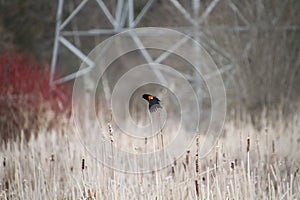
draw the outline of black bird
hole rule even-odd
[[[149,110],[150,112],[154,112],[157,111],[157,110],[162,108],[162,107],[159,102],[161,101],[155,96],[148,94],[143,94],[142,98],[143,97],[146,101],[147,100],[149,104]]]

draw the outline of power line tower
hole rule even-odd
[[[90,70],[93,66],[93,61],[89,60],[86,55],[79,46],[81,37],[110,36],[129,29],[135,28],[140,26],[141,21],[149,16],[149,10],[153,11],[158,10],[165,5],[169,6],[169,9],[163,14],[170,17],[185,20],[185,24],[177,25],[173,23],[169,27],[185,33],[189,35],[199,42],[211,53],[218,65],[219,71],[207,74],[208,78],[214,76],[219,73],[222,73],[229,77],[225,81],[225,86],[232,80],[234,75],[239,69],[239,65],[236,61],[247,57],[255,41],[253,36],[263,32],[276,32],[299,31],[299,24],[287,23],[282,23],[282,19],[290,6],[288,1],[265,2],[261,0],[247,1],[242,2],[233,0],[191,0],[187,1],[179,0],[150,0],[146,1],[128,0],[117,0],[113,1],[95,0],[84,0],[80,2],[65,0],[58,0],[57,19],[50,78],[51,84],[57,84],[74,79]],[[76,17],[90,2],[94,2],[96,6],[92,11],[101,13],[108,22],[110,28],[102,28],[79,30],[76,26],[72,26],[71,30],[66,28]],[[54,81],[54,76],[57,66],[58,51],[63,45],[73,54],[90,67],[79,72],[71,73]],[[165,54],[155,61],[146,50],[140,51],[147,63],[156,62],[160,63],[170,55]],[[161,82],[165,81],[160,71],[153,69],[154,74]],[[143,49],[143,45],[138,37],[132,36],[137,46]],[[227,41],[220,37],[220,35],[238,36]],[[68,5],[69,9],[70,15],[65,16],[63,8]],[[228,50],[228,45],[237,46],[237,50]],[[185,41],[177,41],[175,45],[179,46]],[[90,23],[89,15],[83,16]],[[160,26],[160,21],[157,19],[157,26]],[[272,14],[269,10],[275,10]],[[73,42],[68,38],[74,38]],[[268,6],[273,8],[268,10]]]
[[[115,15],[113,15],[105,3],[101,0],[84,0],[79,4],[75,8],[74,2],[70,1],[66,3],[64,0],[59,0],[57,12],[56,28],[54,46],[53,51],[53,55],[51,65],[51,75],[50,79],[52,84],[60,83],[74,79],[77,76],[85,73],[85,71],[78,72],[70,74],[61,78],[57,80],[54,80],[54,74],[56,70],[57,66],[58,51],[61,45],[65,47],[69,50],[81,60],[86,62],[92,69],[93,65],[93,62],[87,58],[87,56],[74,44],[69,41],[66,37],[73,37],[77,38],[82,37],[92,37],[96,35],[101,35],[110,36],[121,32],[125,30],[130,28],[134,28],[138,26],[141,20],[146,14],[149,9],[153,6],[155,0],[151,0],[146,3],[142,10],[138,13],[134,13],[134,0],[118,0],[116,4],[115,11]],[[99,8],[94,11],[102,12],[109,22],[112,28],[108,29],[79,30],[65,30],[67,26],[86,5],[90,1],[95,1]],[[63,19],[63,13],[64,7],[67,3],[72,4],[74,8],[66,19]],[[88,19],[88,16],[85,17]]]
[[[55,37],[51,67],[51,74],[50,76],[51,84],[61,83],[73,79],[77,76],[85,73],[85,71],[73,73],[54,81],[54,76],[57,66],[58,51],[60,46],[64,46],[81,60],[86,62],[89,66],[93,67],[93,64],[81,50],[81,49],[67,39],[67,37],[74,37],[78,39],[80,37],[92,37],[96,35],[103,35],[110,36],[121,32],[125,30],[138,27],[142,19],[147,16],[147,12],[152,8],[155,9],[159,6],[156,0],[150,0],[145,3],[140,11],[136,12],[135,9],[135,5],[139,2],[132,0],[117,0],[114,12],[114,16],[105,2],[101,0],[83,0],[82,2],[75,6],[73,1],[66,2],[63,0],[59,0],[57,12],[56,28]],[[105,28],[85,30],[66,30],[67,25],[71,23],[81,10],[86,6],[89,1],[95,1],[99,8],[94,11],[102,12],[111,25],[110,29]],[[187,4],[190,6],[193,13],[191,14],[176,0],[170,0],[167,2],[163,2],[173,5],[173,9],[177,12],[181,13],[182,17],[186,19],[190,25],[178,29],[182,31],[185,28],[185,32],[191,35],[196,39],[199,40],[199,33],[198,33],[201,22],[203,22],[216,5],[217,1],[212,1],[206,9],[204,13],[199,17],[200,0],[192,0]],[[63,8],[68,4],[72,4],[73,9],[69,15],[69,16],[63,19]],[[146,50],[141,52],[148,63],[153,62],[151,57]],[[143,48],[142,44],[138,38],[133,36],[133,39],[139,47]],[[163,82],[163,78],[159,71],[154,72],[158,78]],[[88,22],[88,16],[85,16]],[[184,41],[178,41],[179,44]],[[164,55],[165,59],[168,55]],[[198,17],[200,21],[198,23]]]

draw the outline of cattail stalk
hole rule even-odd
[[[157,132],[160,118],[159,120],[157,113],[158,112],[152,112],[151,114],[150,112],[151,118],[152,129],[152,133],[154,136]],[[155,164],[153,172],[155,176],[156,192],[156,198],[158,198],[159,194],[159,177],[157,173],[155,173],[155,170],[157,170],[159,166],[158,165],[158,161],[156,156],[156,152],[155,154],[154,152],[154,162]],[[153,142],[153,151],[155,152],[157,147],[156,146],[156,143],[154,139]],[[158,146],[160,145],[157,145]]]

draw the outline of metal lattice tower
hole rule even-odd
[[[85,73],[93,67],[93,61],[89,60],[85,54],[74,44],[67,39],[69,36],[74,37],[102,35],[110,36],[132,28],[138,27],[141,21],[147,14],[150,8],[155,9],[159,5],[156,0],[148,0],[139,13],[135,13],[135,5],[138,1],[130,0],[117,0],[114,15],[109,10],[107,4],[102,0],[83,0],[73,9],[69,16],[63,19],[63,7],[68,3],[63,0],[59,0],[58,3],[56,27],[50,78],[51,84],[58,84],[73,79],[77,76]],[[234,0],[208,0],[194,0],[184,1],[185,4],[190,6],[190,9],[183,5],[183,1],[175,0],[158,1],[171,5],[176,13],[180,13],[181,17],[189,23],[183,27],[170,27],[186,33],[199,41],[206,41],[206,47],[212,49],[220,56],[224,58],[225,62],[218,63],[221,74],[230,71],[234,71],[236,67],[233,62],[232,56],[213,39],[209,37],[209,32],[252,32],[270,29],[273,31],[299,30],[299,26],[291,25],[277,24],[280,18],[284,15],[287,2],[283,1],[278,9],[268,24],[263,24],[262,20],[264,13],[264,1],[260,0],[250,1],[256,9],[255,17],[250,15],[245,16],[237,4]],[[95,1],[99,7],[98,11],[103,13],[111,25],[111,29],[75,30],[66,30],[67,26],[74,18],[86,5],[90,1]],[[58,55],[58,51],[61,45],[68,49],[81,60],[86,62],[91,67],[77,73],[72,73],[57,80],[54,80]],[[206,24],[207,20],[220,5],[226,5],[226,9],[233,14],[238,22],[232,25],[216,24]],[[146,50],[141,51],[147,63],[156,62],[160,63],[170,55],[164,54],[154,61]],[[252,44],[250,37],[241,50],[241,57],[247,54]],[[138,37],[133,36],[133,39],[139,48],[143,50],[143,46]],[[154,71],[158,79],[163,82],[163,77],[159,71]],[[183,41],[178,41],[173,47],[179,46]],[[249,2],[244,4],[243,6],[249,6]],[[213,73],[206,76],[214,76]]]

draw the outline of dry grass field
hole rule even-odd
[[[130,160],[111,149],[115,147],[124,149],[137,157],[143,157],[143,152],[151,151],[149,143],[140,142],[136,147],[132,140],[126,139],[113,124],[101,123],[101,130],[95,125],[96,121],[86,120],[81,122],[85,132],[80,139],[76,133],[74,116],[70,116],[73,102],[70,98],[72,91],[71,84],[59,85],[59,91],[49,87],[49,65],[36,62],[51,57],[55,27],[55,18],[58,0],[50,4],[47,0],[31,1],[10,0],[0,2],[0,188],[0,200],[13,199],[108,199],[147,199],[151,200],[202,199],[224,200],[259,199],[300,200],[300,106],[299,102],[300,80],[300,42],[299,38],[300,16],[300,0],[245,1],[233,0],[221,1],[215,0],[207,1],[201,0],[200,9],[196,12],[192,11],[192,1],[157,1],[155,5],[137,27],[174,27],[189,34],[198,39],[215,63],[220,71],[226,90],[226,104],[228,111],[222,134],[204,157],[201,153],[201,143],[210,136],[200,131],[194,139],[191,146],[178,145],[178,149],[183,150],[182,157],[173,160],[163,169],[155,170],[156,162],[170,159],[170,157],[154,157],[154,160]],[[112,108],[104,103],[109,100],[114,87],[125,73],[144,62],[142,54],[128,51],[127,58],[120,56],[103,75],[103,81],[97,89],[101,98],[95,106],[110,118]],[[175,55],[167,58],[160,63],[172,67],[185,75],[191,85],[203,100],[202,105],[210,111],[213,104],[211,94],[201,80],[184,58]],[[70,30],[85,30],[106,27],[105,16],[97,10],[96,1],[90,1],[89,7],[78,15],[70,26]],[[67,48],[62,48],[59,56],[61,61],[56,64],[62,71],[55,75],[55,80],[65,74],[73,73],[73,66],[79,66],[79,59],[70,54]],[[102,41],[102,36],[94,36],[90,38],[89,37],[68,38],[70,42],[74,42],[82,52],[88,52]],[[170,2],[181,3],[196,21],[201,19],[197,27],[189,22]],[[166,145],[176,133],[177,124],[161,131]],[[72,0],[70,4],[66,4],[63,17],[65,21],[74,7],[87,1]],[[148,1],[135,0],[135,12],[141,10]],[[103,159],[122,167],[123,171],[117,170],[102,163]],[[125,171],[127,167],[133,169],[154,169],[148,172],[132,173]],[[113,11],[117,5],[117,0],[103,0]],[[177,87],[175,92],[186,97],[192,97],[184,89]],[[27,52],[20,54],[3,48],[12,46]],[[190,106],[192,109],[180,114],[189,115],[192,122],[194,107]],[[190,134],[179,133],[180,140],[190,139]],[[161,53],[161,49],[152,49],[153,59]],[[164,106],[173,109],[180,104],[169,105],[166,97]],[[80,117],[88,119],[90,112],[79,113]],[[192,48],[187,50],[188,54],[198,56]],[[171,38],[159,39],[162,41],[175,43]],[[77,98],[79,102],[87,99],[80,94]],[[38,55],[38,59],[32,59],[30,52]],[[93,91],[84,87],[84,92]],[[246,110],[240,111],[231,111],[242,108]],[[138,120],[141,116],[133,114]],[[278,104],[278,108],[269,108]],[[130,103],[136,107],[135,101]],[[129,94],[124,88],[123,93]],[[187,105],[189,101],[181,103]]]
[[[259,117],[261,121],[261,127],[253,126],[250,119],[246,114],[240,114],[226,121],[223,134],[207,156],[201,158],[197,156],[198,147],[196,142],[205,138],[200,133],[193,145],[187,148],[183,156],[164,169],[150,173],[142,173],[134,174],[119,172],[103,165],[92,157],[75,135],[71,123],[60,130],[48,132],[41,129],[36,138],[32,138],[27,142],[22,138],[18,141],[10,141],[1,146],[0,157],[1,161],[0,172],[0,199],[300,199],[300,156],[299,152],[300,144],[300,116],[296,114],[286,119],[279,110],[274,113],[274,117],[266,117],[264,110]],[[117,134],[113,132],[102,131],[103,136],[115,135],[114,141],[118,140]],[[97,142],[91,135],[87,135],[86,140]],[[108,146],[113,141],[107,140]],[[123,141],[124,145],[130,141]]]

